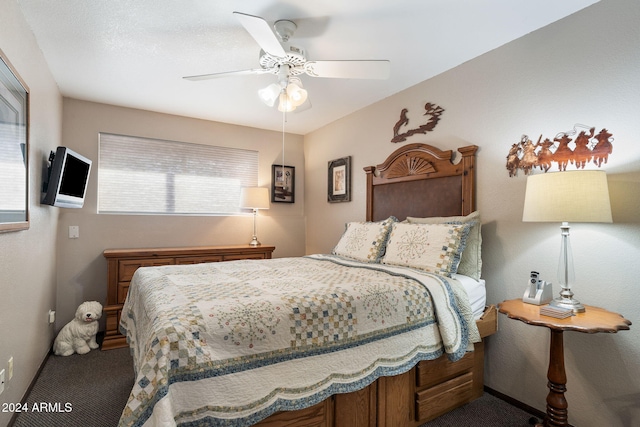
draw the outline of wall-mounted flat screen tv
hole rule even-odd
[[[42,204],[68,208],[81,208],[83,205],[89,178],[92,161],[66,147],[61,146],[54,152],[52,151],[49,158],[50,164],[48,168],[48,178],[43,185],[43,193]]]

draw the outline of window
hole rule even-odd
[[[100,133],[99,139],[98,190],[98,213],[117,214],[127,213],[132,214],[207,215],[214,214],[239,214],[240,188],[258,186],[258,151],[143,138]]]
[[[17,222],[25,220],[25,208],[27,185],[25,177],[26,164],[25,145],[18,142],[19,134],[24,139],[24,128],[7,122],[0,120],[0,223],[7,222]],[[0,101],[3,99],[0,93]],[[2,113],[0,110],[0,117]]]

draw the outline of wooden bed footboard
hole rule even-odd
[[[486,308],[483,316],[477,322],[483,341],[475,344],[473,352],[468,352],[461,360],[451,363],[445,355],[435,360],[420,362],[408,372],[397,376],[380,378],[366,388],[350,393],[335,395],[312,407],[296,411],[277,413],[257,424],[260,427],[417,427],[424,423],[482,396],[483,392],[484,358],[484,338],[497,331],[497,309],[493,305]]]

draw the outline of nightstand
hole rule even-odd
[[[542,426],[568,426],[568,405],[564,395],[566,388],[566,375],[564,363],[563,336],[563,331],[574,331],[588,333],[608,332],[615,333],[620,330],[626,330],[630,328],[631,322],[619,314],[608,311],[604,309],[585,305],[585,312],[563,319],[540,315],[540,306],[523,303],[520,299],[505,301],[499,304],[499,312],[506,314],[510,318],[518,320],[531,325],[550,328],[550,357],[547,377],[548,381],[549,393],[547,397],[547,412]]]

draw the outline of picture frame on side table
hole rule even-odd
[[[0,211],[0,232],[16,231],[29,229],[30,224],[29,215],[29,106],[30,100],[29,89],[8,60],[4,53],[0,49],[0,162],[2,166],[0,170]]]
[[[351,201],[351,156],[336,159],[328,162],[328,190],[327,199],[329,203],[346,202]]]
[[[272,179],[271,198],[271,202],[286,203],[295,203],[295,167],[283,165],[272,165]]]

